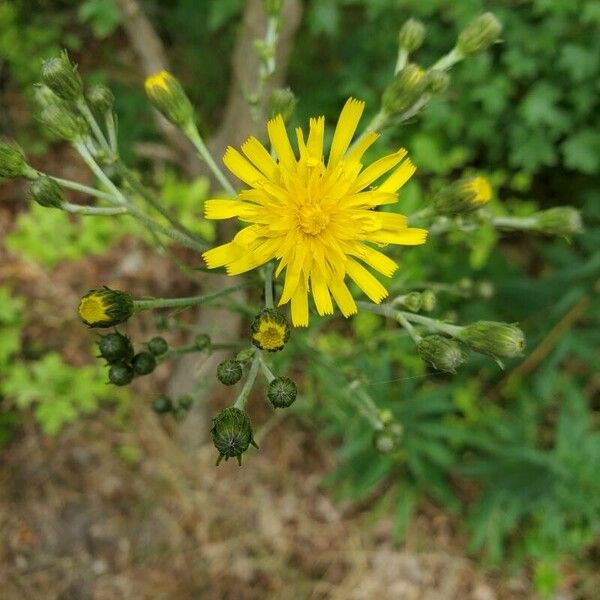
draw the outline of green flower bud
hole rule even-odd
[[[382,104],[386,113],[390,115],[398,115],[404,112],[412,106],[423,94],[428,86],[428,78],[424,70],[415,64],[410,63],[399,71],[383,93],[382,100]]]
[[[149,341],[147,345],[149,351],[155,356],[160,356],[164,354],[168,351],[169,347],[168,343],[164,338],[160,336],[156,336]]]
[[[495,15],[489,11],[472,20],[459,35],[456,46],[458,51],[465,57],[474,56],[483,52],[491,45],[499,40],[502,30],[502,25]]]
[[[213,442],[219,453],[216,465],[218,465],[224,457],[226,461],[232,457],[236,457],[241,466],[243,453],[252,445],[257,448],[258,447],[253,438],[253,434],[250,420],[247,414],[243,411],[235,407],[228,407],[219,413],[213,420],[213,424],[211,431]]]
[[[284,314],[280,311],[276,309],[267,309],[265,308],[255,317],[251,326],[252,338],[252,343],[261,350],[265,350],[271,352],[281,351],[289,339],[290,333],[290,326]]]
[[[194,111],[192,105],[179,81],[168,72],[164,70],[147,78],[145,82],[145,89],[148,97],[156,109],[164,115],[172,123],[181,127],[188,125],[194,120]]]
[[[461,329],[458,335],[459,339],[469,346],[474,351],[497,358],[505,357],[510,358],[520,355],[525,347],[525,337],[523,331],[515,325],[500,322],[484,321],[478,321]]]
[[[34,84],[34,97],[37,104],[42,109],[49,105],[59,104],[66,105],[66,103],[57,96],[47,85],[41,84]]]
[[[94,327],[103,328],[112,327],[125,322],[131,317],[134,311],[133,301],[130,295],[124,292],[110,289],[106,287],[91,290],[81,298],[78,309],[79,316],[84,323],[90,327]]]
[[[442,70],[437,70],[435,69],[428,72],[428,79],[429,89],[432,93],[437,94],[441,94],[445,92],[449,86],[451,77],[448,73]]]
[[[492,188],[487,179],[481,176],[467,177],[459,180],[442,189],[434,198],[433,203],[434,208],[437,213],[443,215],[453,215],[470,212],[479,209],[490,201],[492,197]]]
[[[111,383],[118,386],[124,386],[129,384],[132,380],[134,375],[134,371],[129,365],[122,363],[111,365],[108,374],[110,384]]]
[[[267,390],[267,397],[274,408],[287,408],[294,402],[297,396],[297,388],[294,381],[287,377],[277,377],[269,383]]]
[[[146,375],[154,371],[156,364],[156,359],[154,355],[149,352],[140,352],[133,357],[132,364],[133,370],[136,375]]]
[[[549,235],[569,237],[574,234],[582,233],[583,229],[583,225],[580,212],[575,208],[567,206],[561,206],[541,211],[533,215],[536,220],[536,230]]]
[[[182,410],[187,411],[190,409],[193,404],[194,401],[191,395],[181,395],[177,400],[177,406],[182,409]]]
[[[426,289],[421,293],[422,309],[427,312],[431,312],[436,309],[437,301],[437,296],[432,290]]]
[[[111,90],[103,85],[99,84],[93,86],[86,94],[88,101],[93,109],[99,113],[105,113],[111,110],[114,104],[114,96]]]
[[[439,335],[430,335],[421,339],[418,343],[417,348],[418,352],[422,359],[431,365],[434,369],[445,372],[454,373],[465,361],[465,354],[457,342]]]
[[[44,126],[59,138],[71,141],[75,141],[89,134],[89,128],[87,122],[81,117],[75,114],[63,103],[57,104],[48,104],[42,110],[39,117]]]
[[[383,429],[374,430],[372,440],[374,448],[379,452],[383,454],[390,454],[399,448],[403,437],[404,429],[400,423],[394,422],[390,422],[384,425]]]
[[[114,332],[105,336],[101,336],[97,343],[100,353],[100,357],[105,359],[109,364],[113,364],[121,362],[127,363],[133,358],[134,352],[133,346],[129,337],[118,332]]]
[[[262,0],[263,6],[265,11],[267,15],[271,17],[275,17],[279,16],[282,6],[283,0]]]
[[[173,404],[170,398],[165,395],[161,395],[154,400],[152,404],[153,411],[159,414],[165,414],[171,412],[173,408]]]
[[[296,97],[290,88],[277,88],[271,93],[268,104],[268,114],[271,119],[281,114],[285,123],[289,122],[293,115],[297,104],[297,99]]]
[[[412,18],[404,23],[399,33],[399,46],[409,53],[413,52],[421,46],[425,37],[425,26],[419,21]]]
[[[32,179],[37,176],[36,171],[27,164],[24,154],[18,149],[4,142],[0,141],[0,177],[9,178],[18,178],[22,177]]]
[[[29,189],[29,197],[42,206],[50,208],[61,208],[66,201],[62,190],[58,183],[48,176],[43,175],[30,182]]]
[[[242,378],[242,365],[239,361],[230,359],[221,362],[217,368],[217,378],[222,384],[230,386],[236,384]]]
[[[492,298],[495,292],[495,288],[493,283],[489,281],[480,281],[476,286],[476,291],[477,295],[484,299],[488,299]]]
[[[200,334],[195,337],[194,341],[194,345],[197,350],[201,351],[209,347],[211,342],[211,337],[206,334]]]
[[[78,99],[82,96],[83,84],[77,70],[76,66],[72,64],[66,51],[63,51],[59,57],[52,58],[44,61],[41,73],[43,82],[60,98],[66,101],[73,101]]]
[[[405,295],[401,298],[401,302],[409,311],[413,312],[417,312],[421,309],[422,303],[422,297],[421,293],[416,291],[412,291]]]

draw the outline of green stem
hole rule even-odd
[[[213,293],[204,295],[180,298],[173,298],[167,299],[163,298],[142,300],[133,300],[134,307],[135,311],[166,308],[178,308],[196,306],[247,287],[248,283],[243,283],[238,285],[223,289]]]
[[[260,365],[265,376],[265,377],[269,383],[272,381],[276,378],[275,376],[266,363],[264,359],[264,357],[261,352]]]
[[[261,361],[261,351],[258,349],[255,355],[247,378],[242,389],[235,402],[234,407],[243,410],[248,399],[251,390],[256,379]]]
[[[447,53],[447,54],[443,56],[430,68],[433,70],[441,70],[445,71],[451,68],[455,64],[461,61],[464,57],[460,51],[456,48],[454,48]]]
[[[114,200],[114,196],[91,187],[72,181],[53,176],[47,175],[62,187],[90,195],[99,198],[110,201]],[[44,173],[38,172],[38,175],[45,175]]]
[[[421,337],[407,319],[402,313],[401,311],[398,311],[396,317],[399,323],[405,328],[407,332],[414,342],[416,344],[420,343]]]
[[[364,392],[359,381],[355,380],[348,385],[348,398],[359,410],[363,415],[372,425],[377,430],[384,428],[384,425],[379,416],[380,411],[368,393]]]
[[[521,218],[517,217],[495,217],[491,219],[491,224],[498,229],[519,230],[528,230],[535,229],[537,225],[537,220],[532,217],[525,217]]]
[[[109,216],[127,213],[128,209],[125,207],[102,207],[86,206],[65,202],[61,207],[64,211],[75,214],[102,216]]]
[[[406,49],[400,46],[398,54],[397,61],[395,66],[394,73],[395,74],[399,73],[406,65],[408,61],[409,54]]]
[[[215,177],[219,182],[225,191],[232,197],[236,196],[236,192],[232,185],[215,162],[199,133],[195,124],[191,120],[188,125],[183,128],[184,133],[196,148],[200,157],[207,165]]]
[[[109,139],[109,143],[112,153],[114,157],[118,157],[118,150],[117,133],[116,124],[113,112],[110,110],[105,113],[105,121]]]
[[[93,114],[84,99],[77,100],[77,106],[80,111],[90,126],[97,140],[105,151],[107,152],[108,156],[112,156],[111,148],[106,139]]]
[[[381,110],[373,117],[364,130],[360,135],[351,145],[348,150],[349,153],[368,133],[384,129],[387,123],[389,116],[383,109],[379,109]]]

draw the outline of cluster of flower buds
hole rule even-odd
[[[156,414],[161,415],[171,414],[176,421],[182,421],[187,415],[193,404],[193,398],[189,395],[185,394],[180,396],[174,401],[167,395],[161,395],[154,399],[152,403],[152,408]]]
[[[401,423],[395,421],[391,412],[387,410],[380,412],[379,418],[381,426],[374,430],[372,440],[373,446],[380,454],[391,454],[399,449],[404,436],[404,428]]]
[[[482,176],[473,176],[469,177],[465,177],[443,188],[434,196],[433,203],[433,207],[436,213],[442,215],[451,216],[468,213],[478,209],[486,205],[492,198],[492,188],[488,180]]]
[[[213,420],[211,431],[213,443],[219,453],[219,456],[216,463],[218,466],[224,457],[226,461],[230,458],[236,457],[239,465],[242,465],[242,456],[248,449],[250,445],[259,448],[254,440],[252,428],[250,420],[246,412],[236,407],[228,407],[219,413]]]
[[[119,386],[126,386],[136,377],[147,375],[153,372],[157,365],[157,358],[165,354],[169,348],[167,342],[161,337],[152,338],[146,345],[148,350],[136,353],[130,338],[124,334],[116,331],[105,335],[101,335],[97,343],[99,351],[99,358],[105,359],[109,367],[108,374],[109,383]]]
[[[418,312],[422,310],[426,312],[432,312],[435,308],[437,304],[437,299],[436,294],[431,290],[427,289],[420,292],[418,291],[411,291],[394,299],[393,304],[402,306],[406,309],[412,312]]]

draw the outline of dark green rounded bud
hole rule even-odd
[[[129,384],[132,380],[134,376],[133,369],[129,365],[122,363],[116,363],[118,364],[111,365],[109,371],[108,375],[110,383],[119,386],[124,386]]]
[[[18,149],[4,142],[0,141],[0,177],[9,178],[18,178],[22,177],[32,179],[38,175],[35,170],[27,164],[24,154]]]
[[[39,118],[46,128],[59,138],[69,141],[75,141],[89,134],[89,127],[87,123],[83,118],[69,110],[63,102],[59,104],[49,104],[42,109]]]
[[[532,216],[536,221],[536,229],[541,232],[550,235],[569,237],[574,234],[578,234],[583,232],[583,225],[581,215],[577,209],[567,206],[562,206],[540,211]]]
[[[105,113],[109,111],[113,108],[115,98],[111,90],[106,85],[98,84],[90,88],[86,95],[89,102],[93,110],[97,111],[99,113]]]
[[[211,342],[211,337],[206,334],[200,334],[195,337],[194,342],[194,346],[199,352],[209,347]]]
[[[90,327],[104,328],[116,326],[127,321],[132,315],[134,311],[134,306],[133,301],[130,295],[124,292],[112,289],[105,287],[91,290],[81,298],[78,309],[78,313],[82,321]]]
[[[426,289],[421,293],[422,309],[427,312],[431,312],[436,309],[437,301],[437,296],[432,290]]]
[[[421,46],[425,37],[425,27],[422,22],[412,18],[406,21],[400,30],[399,35],[399,46],[409,53],[413,52]]]
[[[118,332],[115,332],[101,337],[97,343],[100,353],[100,357],[105,359],[109,364],[113,364],[121,362],[128,362],[133,358],[134,352],[133,346],[129,337]]]
[[[168,343],[163,337],[159,336],[154,336],[147,344],[148,350],[155,356],[160,356],[164,354],[168,351],[169,347]]]
[[[43,62],[41,73],[43,82],[60,98],[66,101],[74,101],[78,99],[82,96],[83,84],[77,70],[76,66],[72,64],[66,51],[63,51],[60,56],[48,59]]]
[[[515,325],[500,322],[486,321],[478,321],[461,329],[458,335],[459,339],[462,341],[474,351],[497,358],[510,358],[521,355],[525,347],[525,337],[523,331]]]
[[[170,398],[165,395],[161,395],[155,399],[152,403],[152,407],[154,411],[158,414],[165,414],[171,412],[173,408],[173,404]]]
[[[250,420],[247,414],[243,411],[235,407],[228,407],[219,413],[213,420],[213,424],[211,431],[213,442],[219,453],[217,461],[217,465],[220,463],[223,457],[227,460],[232,457],[236,457],[241,466],[243,452],[244,454],[251,444],[255,447],[258,448],[253,438],[253,434]]]
[[[281,114],[285,123],[289,122],[295,111],[297,103],[297,98],[290,88],[276,88],[271,94],[269,98],[268,107],[269,118],[273,118],[280,114]]]
[[[242,374],[242,365],[239,361],[230,359],[221,362],[217,368],[217,376],[220,382],[229,386],[233,385],[240,381]]]
[[[192,105],[179,81],[171,74],[164,70],[146,78],[145,89],[148,97],[156,109],[160,112],[170,121],[176,125],[183,127],[193,122],[194,118],[194,111]]]
[[[187,411],[190,409],[193,404],[194,401],[191,395],[181,395],[177,400],[177,406],[182,409],[182,410]]]
[[[149,374],[153,372],[156,366],[156,358],[152,353],[148,352],[140,352],[133,357],[132,364],[133,369],[136,375],[145,375]]]
[[[417,100],[423,95],[428,86],[428,78],[424,70],[416,64],[409,63],[395,75],[393,79],[384,92],[382,98],[382,104],[386,113],[390,115],[399,115],[414,105]]]
[[[58,183],[48,176],[43,175],[30,182],[29,189],[29,197],[42,206],[50,208],[60,208],[65,204],[66,200],[62,190]]]
[[[433,69],[429,71],[428,76],[428,82],[430,91],[435,94],[440,94],[444,93],[447,89],[450,83],[450,76],[447,72],[440,70]]]
[[[459,35],[456,47],[460,54],[465,57],[474,56],[483,52],[491,45],[499,40],[502,32],[502,25],[495,15],[489,11],[472,20]]]
[[[269,309],[265,308],[255,317],[251,325],[252,339],[252,343],[260,349],[272,352],[281,351],[289,339],[290,335],[290,325],[284,313],[276,309]]]
[[[297,388],[294,381],[287,377],[277,377],[269,383],[267,390],[267,397],[274,408],[288,408],[296,400],[297,394]]]
[[[466,357],[459,343],[451,339],[438,335],[429,335],[421,339],[418,343],[417,348],[418,352],[422,359],[431,365],[434,369],[449,373],[455,373],[458,368],[465,362]]]

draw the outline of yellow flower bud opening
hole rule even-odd
[[[97,327],[101,328],[112,327],[125,322],[131,317],[134,311],[134,306],[131,298],[127,293],[104,287],[104,288],[92,290],[82,297],[79,304],[78,311],[80,317],[85,324],[91,327]]]
[[[492,199],[492,188],[487,179],[481,176],[476,176],[465,182],[463,188],[465,192],[473,194],[471,201],[478,205],[485,205]]]

